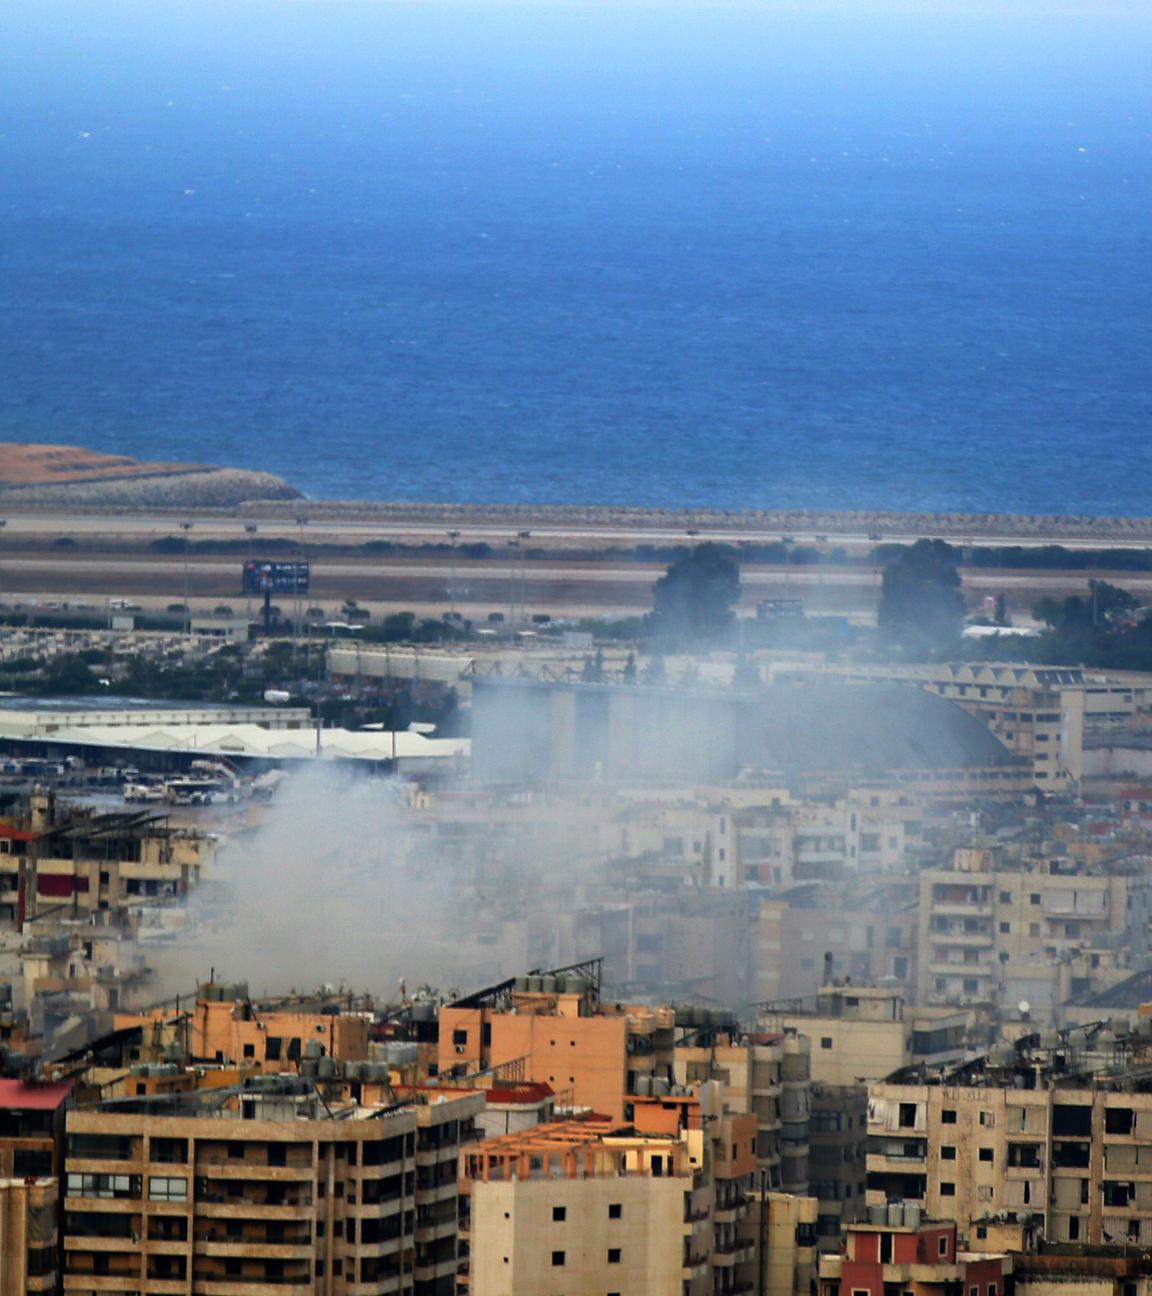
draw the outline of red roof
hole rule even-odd
[[[26,1082],[21,1080],[3,1079],[0,1083],[0,1109],[25,1110],[55,1110],[67,1099],[73,1087],[73,1081],[49,1082]]]
[[[513,1086],[494,1087],[486,1091],[488,1104],[531,1104],[541,1102],[554,1095],[552,1087],[547,1082],[526,1082]]]
[[[40,834],[32,831],[18,828],[8,824],[0,824],[0,839],[6,839],[27,842],[38,840]]]

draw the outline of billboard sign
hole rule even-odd
[[[245,594],[263,595],[267,593],[278,594],[305,594],[309,591],[310,565],[306,562],[295,562],[252,560],[245,562],[243,569],[243,590]]]

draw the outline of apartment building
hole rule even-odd
[[[861,787],[827,803],[797,801],[779,805],[753,805],[736,810],[732,816],[736,835],[737,874],[739,882],[768,887],[787,887],[799,882],[840,881],[858,874],[884,874],[906,870],[908,858],[922,847],[921,830],[924,808],[921,799],[900,789]]]
[[[53,1293],[57,1290],[59,1253],[58,1244],[58,1209],[59,1181],[54,1178],[39,1179],[32,1177],[10,1178],[0,1176],[0,1291],[13,1296],[35,1296],[39,1293]]]
[[[756,1273],[758,1216],[752,1197],[756,1164],[753,1122],[747,1118],[723,1121],[719,1130],[697,1117],[691,1128],[660,1134],[618,1129],[613,1122],[593,1119],[550,1125],[474,1145],[462,1158],[463,1189],[470,1204],[467,1229],[470,1247],[466,1289],[474,1296],[553,1296],[557,1291],[645,1296],[700,1296],[748,1291]]]
[[[129,1061],[193,1060],[274,1072],[297,1070],[306,1053],[342,1062],[368,1060],[370,1053],[369,1038],[373,1015],[370,1001],[347,995],[294,996],[253,1001],[246,983],[205,982],[187,1007],[167,1006],[138,1013],[118,1013],[114,1019],[117,1030],[141,1029],[142,1037]]]
[[[60,1178],[63,1172],[65,1118],[74,1101],[73,1084],[70,1080],[48,1081],[0,1078],[0,1178]]]
[[[814,996],[833,974],[859,983],[891,978],[904,985],[915,983],[918,933],[917,903],[918,887],[915,876],[888,876],[877,882],[860,880],[858,884],[824,882],[803,884],[761,895],[756,911],[756,999],[759,1003]],[[831,954],[831,973],[826,963]]]
[[[1123,859],[1088,870],[1063,857],[1011,857],[1000,850],[957,849],[947,868],[925,869],[920,874],[918,992],[921,1004],[1012,1002],[1011,994],[1028,1001],[1033,1018],[1052,1021],[1063,998],[1093,993],[1124,977],[1126,964],[1137,966],[1148,957],[1152,888],[1140,861]],[[1067,967],[1065,984],[1052,969]]]
[[[871,1206],[897,1200],[914,1203],[934,1218],[955,1220],[963,1231],[989,1217],[1034,1221],[1055,1243],[1152,1245],[1152,1164],[1145,1153],[1152,1138],[1152,1092],[1146,1074],[1152,1055],[1152,1029],[1130,1036],[1118,1022],[1116,1032],[1105,1026],[1041,1032],[960,1067],[935,1072],[912,1071],[869,1085],[867,1201]]]
[[[815,997],[762,1003],[759,1018],[762,1029],[809,1035],[812,1042],[812,1080],[831,1085],[850,1085],[862,1080],[879,1079],[918,1060],[936,1065],[963,1057],[968,1031],[968,1014],[958,1011],[909,1008],[903,987],[890,981],[879,984],[846,980],[825,984]]]
[[[670,1075],[675,1041],[675,1012],[670,1008],[604,1003],[599,995],[599,960],[550,973],[511,978],[440,1008],[437,1072],[443,1078],[458,1077],[518,1061],[522,1079],[551,1086],[567,1105],[585,1107],[622,1122],[627,1097],[642,1079]]]
[[[33,794],[27,814],[0,822],[0,918],[19,928],[39,914],[68,907],[79,915],[101,910],[120,914],[142,902],[172,900],[189,894],[214,856],[216,844],[211,834],[172,825],[166,816],[148,812],[104,813],[57,803],[53,793]]]
[[[309,1084],[289,1079],[262,1085],[121,1102],[68,1113],[64,1292],[85,1293],[133,1292],[148,1296],[181,1291],[230,1296],[238,1290],[269,1292],[304,1287],[320,1295],[414,1293],[416,1206],[416,1115],[411,1108],[332,1107]]]
[[[410,1108],[416,1116],[415,1249],[413,1276],[413,1296],[456,1296],[459,1261],[459,1192],[458,1169],[461,1153],[478,1138],[478,1124],[486,1110],[487,1093],[476,1090],[459,1090],[423,1087],[396,1091],[396,1101]]]
[[[683,1024],[682,1017],[694,1015],[691,1009],[679,1011],[681,1037],[674,1050],[671,1087],[667,1081],[649,1082],[654,1099],[672,1105],[683,1100],[678,1095],[697,1093],[700,1085],[716,1081],[723,1085],[725,1111],[755,1118],[757,1167],[764,1185],[784,1193],[805,1195],[809,1188],[810,1120],[810,1049],[807,1037],[760,1033],[745,1036],[706,1025]],[[638,1099],[624,1109],[627,1116],[636,1112]]]
[[[894,1203],[881,1212],[883,1219],[848,1225],[843,1255],[822,1255],[819,1266],[819,1296],[949,1296],[1004,1296],[1012,1290],[1013,1258],[1006,1254],[964,1251],[960,1246],[955,1222],[922,1217],[918,1207]]]

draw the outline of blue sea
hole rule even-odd
[[[107,451],[275,470],[316,498],[1152,514],[1152,76],[1152,6],[1113,0],[690,4],[440,3],[436,0],[147,0],[0,0],[0,439],[77,443]]]

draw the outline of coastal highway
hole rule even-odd
[[[554,514],[555,520],[483,520],[483,510],[462,507],[458,518],[420,518],[418,505],[403,517],[359,515],[330,505],[307,502],[257,506],[252,512],[229,516],[195,510],[171,511],[62,510],[22,506],[0,498],[0,520],[12,538],[98,537],[143,540],[181,534],[180,522],[192,522],[191,534],[195,539],[248,540],[247,526],[257,527],[253,543],[258,547],[261,538],[305,539],[316,544],[363,543],[374,539],[447,544],[450,531],[459,531],[458,544],[483,541],[496,547],[515,539],[519,530],[529,529],[534,544],[564,547],[605,547],[613,545],[698,543],[710,539],[732,543],[769,543],[781,540],[782,528],[748,525],[737,517],[723,524],[669,525],[655,520],[638,522],[577,521]],[[876,533],[889,542],[909,541],[919,535],[939,535],[958,545],[1018,545],[1032,547],[1057,543],[1069,548],[1152,548],[1152,531],[1117,526],[1090,535],[1039,521],[1026,529],[981,527],[963,530],[951,519],[941,518],[938,525],[912,529],[893,518],[878,532],[839,528],[831,522],[819,532],[803,527],[786,531],[795,544],[840,546],[854,551],[873,547]]]
[[[658,563],[522,560],[510,553],[498,553],[489,559],[448,561],[436,558],[312,557],[313,589],[305,602],[333,611],[346,599],[353,599],[375,613],[403,610],[439,615],[451,606],[477,619],[522,603],[527,614],[546,612],[552,615],[624,615],[649,610],[652,586],[665,569]],[[0,602],[35,601],[104,604],[109,597],[131,598],[149,607],[182,601],[186,584],[183,554],[87,554],[63,548],[36,552],[8,549],[0,541]],[[811,612],[837,612],[863,620],[874,616],[881,581],[878,567],[782,566],[746,563],[742,569],[743,605],[749,612],[761,598],[800,598]],[[1005,571],[982,568],[963,571],[964,588],[973,607],[984,594],[1004,593],[1011,609],[1025,612],[1041,594],[1084,593],[1090,573],[1085,572]],[[210,610],[220,602],[239,609],[245,602],[240,583],[242,557],[192,554],[187,565],[187,586],[194,608]],[[1152,603],[1152,573],[1124,573],[1113,576],[1143,601]],[[294,600],[284,595],[274,600],[287,611]]]

